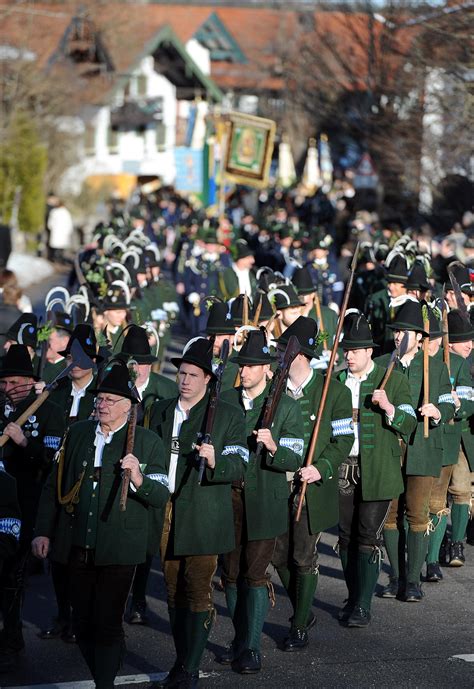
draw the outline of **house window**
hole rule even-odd
[[[118,128],[109,126],[107,134],[107,144],[108,150],[110,154],[118,153]]]
[[[88,125],[85,130],[84,143],[85,151],[86,155],[95,155],[95,129],[92,125]]]
[[[156,147],[158,151],[163,151],[166,147],[166,127],[163,121],[159,120],[156,124]]]
[[[148,76],[141,74],[137,76],[137,95],[143,97],[147,95],[147,77]]]

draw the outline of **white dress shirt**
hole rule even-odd
[[[352,397],[352,408],[359,410],[360,406],[360,387],[362,382],[366,380],[375,367],[373,361],[370,367],[363,376],[359,377],[355,376],[349,371],[348,371],[345,385],[350,389]],[[353,422],[354,437],[354,441],[350,452],[350,456],[359,456],[359,421],[356,422]]]
[[[87,389],[93,381],[93,375],[91,375],[90,379],[86,385],[81,388],[77,388],[72,381],[71,393],[70,393],[73,398],[71,409],[69,415],[71,417],[75,417],[78,415],[80,403],[80,400],[86,395]]]
[[[188,417],[188,412],[182,408],[179,399],[175,408],[173,424],[172,439],[170,459],[170,463],[168,473],[168,485],[170,494],[175,493],[176,483],[176,473],[179,454],[179,435],[182,424]]]
[[[94,443],[95,448],[94,463],[94,468],[98,468],[102,467],[102,457],[105,445],[109,444],[112,440],[114,434],[120,431],[128,422],[128,420],[114,431],[110,431],[107,436],[103,432],[99,424],[97,424]],[[94,481],[93,486],[94,490],[97,486],[97,483],[98,482]]]

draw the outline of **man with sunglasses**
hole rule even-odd
[[[12,344],[3,360],[3,366],[0,372],[0,434],[8,436],[9,440],[2,449],[1,459],[6,471],[16,479],[22,520],[19,543],[15,556],[4,568],[1,580],[1,604],[4,626],[0,639],[0,671],[10,671],[17,664],[19,653],[24,647],[21,616],[25,577],[39,498],[43,482],[50,468],[53,456],[59,446],[64,430],[63,419],[59,407],[48,399],[31,415],[21,427],[16,421],[36,398],[35,383],[39,378],[34,374],[30,354],[26,345]]]
[[[168,497],[168,480],[164,468],[163,446],[159,438],[150,431],[137,426],[134,432],[133,452],[126,452],[129,445],[129,415],[133,404],[139,402],[132,392],[133,384],[124,363],[119,362],[108,369],[100,385],[90,392],[96,393],[96,419],[75,423],[69,430],[58,456],[58,461],[42,493],[35,531],[37,535],[32,544],[34,555],[44,559],[51,549],[53,559],[69,566],[73,624],[79,647],[94,679],[97,689],[112,689],[124,652],[123,613],[136,566],[146,560],[150,510],[163,507]],[[125,469],[130,469],[130,485],[125,512],[120,509],[122,474]]]

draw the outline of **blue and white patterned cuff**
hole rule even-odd
[[[61,437],[53,436],[45,436],[43,439],[43,446],[49,449],[58,450],[60,445],[61,439]]]
[[[416,418],[416,414],[414,409],[411,405],[407,404],[402,404],[397,406],[397,408],[406,413]]]
[[[169,484],[168,477],[166,474],[160,474],[156,473],[158,474],[145,474],[145,476],[151,480],[155,481],[160,483],[167,488],[169,488]]]
[[[249,462],[249,453],[248,449],[239,445],[231,445],[229,446],[225,446],[222,452],[222,456],[237,454],[247,463]]]
[[[0,533],[2,533],[13,536],[17,540],[19,540],[21,528],[21,520],[14,518],[2,518],[0,521]]]
[[[303,457],[304,441],[302,438],[294,438],[282,437],[279,441],[279,445],[285,448],[292,450],[296,454]]]
[[[454,400],[451,394],[447,393],[448,394],[443,394],[438,397],[438,404],[444,403],[451,404],[455,404]]]
[[[338,419],[331,421],[332,431],[332,436],[334,437],[342,435],[352,435],[354,434],[352,417],[348,417],[350,418]]]
[[[473,388],[469,386],[459,386],[455,388],[456,395],[457,394],[460,400],[461,399],[472,401],[473,397]]]

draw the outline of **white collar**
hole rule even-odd
[[[79,388],[74,384],[74,381],[71,381],[72,383],[71,395],[77,395],[81,393],[84,393],[86,390],[91,384],[93,380],[93,374],[91,374],[91,377],[89,381],[83,387]]]
[[[310,382],[313,376],[313,370],[312,368],[307,378],[297,387],[293,384],[289,377],[287,383],[287,389],[289,389],[292,393],[297,394],[301,393],[301,392],[306,385]]]
[[[110,431],[106,437],[105,433],[102,430],[98,422],[95,433],[95,442],[94,444],[96,447],[98,439],[103,440],[104,444],[109,444],[112,440],[114,434],[119,432],[123,428],[125,427],[129,420],[126,420],[121,426],[113,431]]]

